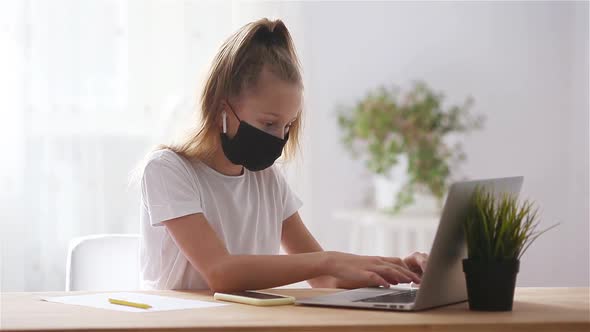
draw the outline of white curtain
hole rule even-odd
[[[0,65],[3,75],[0,79],[1,99],[0,140],[2,155],[0,166],[0,203],[2,291],[47,291],[64,289],[67,247],[70,239],[79,236],[103,233],[138,233],[139,199],[137,188],[128,186],[128,174],[150,148],[184,127],[195,107],[198,89],[210,60],[221,43],[232,31],[247,22],[264,16],[284,18],[297,36],[298,4],[287,3],[234,1],[112,0],[13,0],[0,3],[0,17],[3,23]]]

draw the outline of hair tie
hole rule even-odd
[[[264,28],[259,29],[257,33],[258,36],[257,36],[260,41],[267,45],[276,45],[280,44],[280,39],[278,35],[274,32],[269,30],[267,27],[262,27]]]

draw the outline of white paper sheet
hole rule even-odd
[[[52,302],[67,304],[87,306],[91,307],[98,308],[130,312],[149,312],[173,310],[202,308],[206,308],[224,306],[229,304],[219,303],[195,300],[190,300],[171,297],[145,294],[139,293],[118,292],[114,293],[102,293],[79,295],[56,297],[43,297],[41,300]],[[147,304],[151,305],[153,308],[145,309],[114,304],[108,301],[109,298],[117,299]]]

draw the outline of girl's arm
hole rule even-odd
[[[231,255],[201,212],[169,220],[163,222],[175,242],[192,266],[200,272],[212,290],[227,292],[231,291],[265,289],[294,283],[305,280],[316,279],[311,282],[321,286],[333,286],[329,278],[317,278],[325,275],[355,283],[362,287],[383,285],[388,288],[390,283],[406,282],[420,280],[418,276],[400,265],[399,259],[369,256],[359,256],[336,252],[319,251],[285,255]],[[297,214],[284,221],[301,220]],[[288,245],[292,248],[300,248],[296,245]],[[286,242],[293,243],[292,239]]]
[[[281,243],[285,251],[290,255],[294,255],[313,252],[323,252],[323,249],[304,224],[301,219],[298,212],[297,212],[283,222]],[[338,288],[339,286],[336,278],[328,275],[324,275],[307,280],[311,287],[316,288]]]
[[[286,252],[290,254],[298,254],[312,252],[321,252],[324,250],[309,231],[302,221],[298,213],[296,213],[284,221],[282,231],[282,245]],[[362,279],[343,279],[326,275],[307,280],[312,288],[337,288],[352,289],[356,288],[367,287],[367,281]],[[407,265],[402,261],[397,258],[388,258],[392,263],[402,266],[407,269]],[[388,259],[386,258],[379,258],[382,259]]]

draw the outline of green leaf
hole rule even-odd
[[[478,186],[475,189],[471,199],[471,204],[463,228],[465,233],[469,257],[474,257],[485,260],[519,259],[532,243],[543,233],[557,225],[552,226],[542,231],[535,231],[539,222],[537,218],[538,209],[533,208],[533,203],[529,201],[519,202],[516,196],[505,193],[495,195]]]

